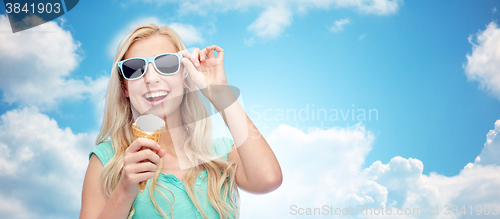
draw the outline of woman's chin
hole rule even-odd
[[[151,114],[156,116],[162,119],[167,118],[172,114],[172,109],[171,109],[168,107],[167,106],[164,110],[161,106],[156,106],[149,109],[145,111],[142,111],[144,112],[140,114],[143,115],[147,115]]]

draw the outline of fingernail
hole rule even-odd
[[[158,144],[156,145],[157,149],[160,149],[160,145]]]

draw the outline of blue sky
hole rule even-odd
[[[470,176],[464,168],[470,163],[479,166],[481,162],[475,159],[481,154],[500,154],[499,140],[493,134],[489,144],[486,134],[500,130],[494,124],[500,117],[500,65],[500,52],[492,46],[500,46],[498,30],[500,1],[405,1],[401,0],[361,1],[273,1],[182,1],[162,1],[158,3],[135,1],[80,1],[76,7],[59,19],[32,29],[31,33],[6,33],[9,27],[2,7],[0,56],[8,59],[0,62],[0,75],[9,78],[1,83],[0,128],[12,127],[9,119],[26,113],[57,126],[54,132],[71,132],[70,143],[77,142],[84,162],[99,129],[102,112],[101,102],[118,41],[133,27],[150,22],[176,27],[188,47],[204,47],[214,44],[224,47],[226,72],[229,84],[241,89],[245,110],[264,136],[271,138],[273,150],[282,151],[277,158],[283,158],[282,168],[295,153],[279,140],[287,132],[302,131],[308,142],[333,141],[324,146],[305,142],[309,156],[299,156],[298,165],[307,163],[323,153],[341,153],[343,144],[361,156],[346,160],[328,168],[329,157],[317,162],[315,177],[339,167],[352,164],[359,182],[368,182],[375,164],[394,166],[406,162],[408,166],[423,164],[419,177],[428,181],[448,180],[452,184],[461,177]],[[410,206],[401,191],[372,178],[371,180],[387,188],[386,200],[373,198],[373,203],[388,206]],[[0,134],[0,149],[5,154],[0,163],[6,171],[19,145],[19,138]],[[350,189],[339,186],[347,192],[336,197],[344,198],[340,205],[368,196],[362,186]],[[66,159],[62,155],[56,159],[44,161],[42,171],[51,172],[51,167]],[[36,201],[18,198],[19,206],[26,208],[36,205]],[[43,68],[31,63],[21,67],[23,61],[20,57],[34,57]],[[498,172],[490,173],[500,178],[498,162],[482,163]],[[77,209],[49,216],[63,218],[78,213]],[[14,198],[13,193],[1,191],[0,202]],[[17,178],[13,173],[0,176],[15,184]],[[310,185],[306,184],[284,185],[280,191]],[[478,196],[477,201],[500,204],[499,198],[485,201]],[[84,171],[87,163],[75,164],[75,170]],[[308,197],[320,201],[321,196],[311,192]],[[327,117],[317,117],[318,111],[327,112]],[[34,152],[26,160],[34,159],[41,153]],[[363,110],[367,113],[364,121],[358,118]],[[34,90],[25,89],[33,83],[38,84]],[[39,216],[49,214],[41,210],[34,213]],[[14,53],[8,45],[21,48]],[[281,199],[279,190],[272,198]],[[27,42],[35,38],[46,39],[41,41]],[[25,174],[41,170],[27,169]],[[50,138],[51,132],[39,135]],[[460,191],[466,191],[468,187],[463,184]],[[295,118],[286,112],[298,113]],[[301,173],[290,170],[292,176]],[[308,132],[314,127],[323,129]],[[369,118],[369,110],[376,113]],[[497,191],[500,184],[494,180]],[[353,142],[341,141],[345,137]],[[246,200],[259,200],[253,196]],[[83,176],[77,175],[75,182]],[[6,209],[2,215],[9,215]]]

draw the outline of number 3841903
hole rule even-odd
[[[36,13],[40,14],[45,13],[56,13],[56,14],[61,12],[61,4],[59,3],[45,3],[47,4],[41,3],[36,4],[34,3],[30,4],[26,3],[23,5],[19,3],[8,3],[4,6],[6,7],[6,12],[9,13]]]
[[[456,215],[460,214],[467,215],[474,215],[472,214],[479,215],[498,215],[500,210],[500,206],[496,205],[476,205],[474,209],[473,205],[467,206],[463,205],[460,209],[460,207],[456,205],[445,205],[444,208],[444,214],[447,215]]]

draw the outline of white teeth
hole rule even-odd
[[[152,98],[162,96],[164,96],[168,94],[169,93],[165,91],[161,91],[159,92],[152,93],[148,93],[144,96],[147,98]]]

